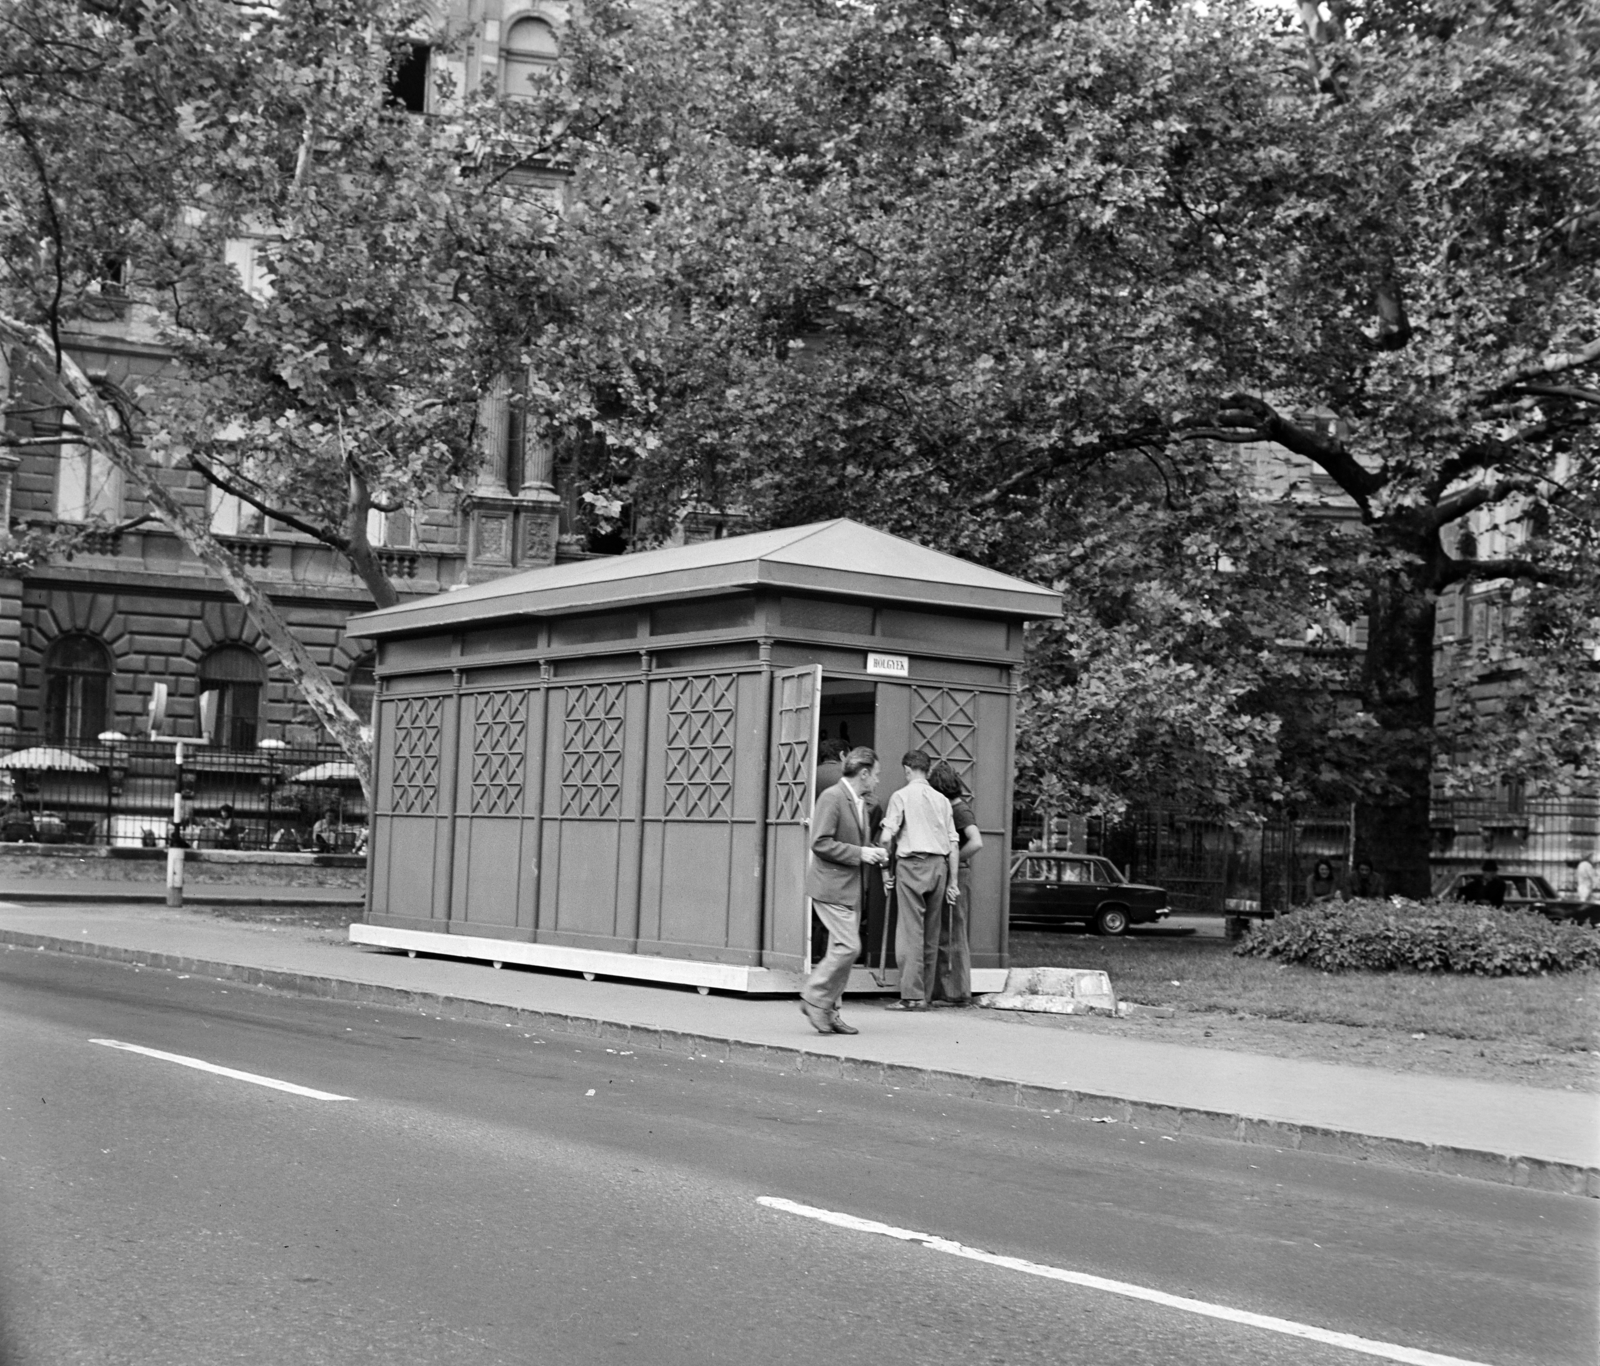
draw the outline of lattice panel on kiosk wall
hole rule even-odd
[[[716,819],[728,816],[732,804],[736,710],[735,678],[727,674],[673,679],[668,684],[665,815],[670,819]]]
[[[967,690],[914,686],[912,690],[912,732],[914,744],[934,757],[950,763],[970,791],[975,749],[978,693]]]
[[[438,698],[408,698],[399,700],[395,710],[392,809],[398,815],[432,815],[436,810],[440,761],[440,720],[443,702]]]
[[[779,679],[778,734],[778,758],[776,787],[775,820],[789,822],[798,821],[804,818],[809,787],[813,779],[810,750],[813,731],[814,677],[807,673]]]
[[[625,690],[622,684],[595,684],[573,687],[567,693],[563,743],[561,815],[573,817],[610,818],[616,816],[620,802],[623,747]]]
[[[473,736],[471,808],[474,815],[505,815],[519,813],[522,801],[526,746],[527,694],[524,690],[481,694],[476,699]]]

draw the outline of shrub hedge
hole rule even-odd
[[[1353,970],[1401,970],[1499,976],[1559,972],[1600,967],[1600,932],[1582,925],[1552,922],[1533,912],[1461,904],[1361,900],[1303,907],[1268,921],[1257,922],[1234,950],[1240,955],[1276,958],[1330,972]]]

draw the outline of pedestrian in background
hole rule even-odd
[[[906,784],[891,795],[882,825],[881,839],[890,856],[898,913],[896,943],[901,999],[889,1008],[926,1010],[936,971],[940,923],[945,901],[955,902],[959,895],[959,840],[950,801],[930,786],[927,779],[932,762],[925,752],[912,749],[901,758]]]
[[[825,791],[839,782],[843,775],[842,768],[842,760],[845,750],[836,740],[824,739],[819,742],[814,794],[819,797]]]
[[[869,842],[870,821],[867,800],[880,778],[876,753],[864,747],[850,751],[841,762],[842,778],[818,797],[812,819],[811,858],[806,877],[806,891],[814,911],[828,931],[827,947],[802,988],[800,1010],[819,1033],[853,1034],[860,1032],[839,1017],[839,1004],[852,967],[860,953],[860,914],[863,867],[886,865],[888,853]]]
[[[945,900],[941,917],[932,998],[955,1006],[971,1005],[970,922],[970,860],[984,845],[969,799],[954,768],[941,759],[929,769],[928,784],[951,802],[953,820],[960,842],[958,849],[958,894],[955,900]]]
[[[1600,901],[1600,880],[1597,876],[1595,866],[1590,857],[1586,856],[1576,862],[1576,899],[1581,903],[1592,904]]]

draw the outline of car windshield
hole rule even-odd
[[[1097,881],[1114,884],[1123,884],[1126,880],[1120,870],[1110,860],[1102,858],[1096,858],[1090,861],[1092,869],[1092,878]]]

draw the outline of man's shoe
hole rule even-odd
[[[832,1016],[829,1012],[808,1002],[801,1000],[800,1009],[806,1018],[819,1033],[826,1034],[833,1034]]]
[[[859,1034],[859,1029],[844,1022],[836,1012],[831,1018],[831,1029],[834,1034],[853,1035]]]
[[[885,1008],[894,1011],[924,1011],[928,1009],[927,1003],[919,999],[901,999],[888,1003]]]

